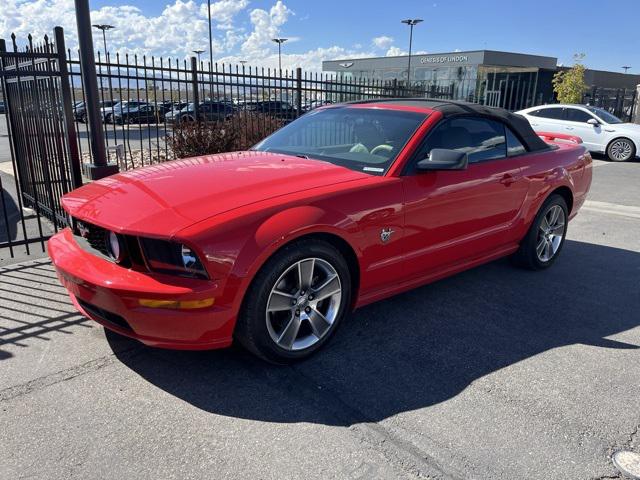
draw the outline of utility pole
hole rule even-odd
[[[627,71],[632,67],[628,66],[623,66],[620,68],[624,69],[624,72],[626,75]]]
[[[278,44],[278,55],[279,65],[279,69],[280,73],[282,71],[281,60],[281,45],[289,39],[285,38],[273,38],[272,41]]]
[[[80,54],[80,64],[86,100],[87,119],[89,124],[90,136],[90,144],[93,162],[86,165],[87,175],[94,180],[108,176],[118,171],[118,164],[108,164],[100,108],[95,60],[88,0],[74,0],[75,6]]]
[[[412,44],[412,40],[413,30],[414,26],[423,21],[422,19],[408,19],[400,21],[410,26],[410,30],[409,53],[408,57],[407,80],[407,87],[411,86],[410,85],[410,72],[411,64]]]

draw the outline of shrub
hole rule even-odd
[[[246,150],[284,125],[283,121],[268,115],[259,113],[239,112],[224,120],[213,122],[183,122],[174,126],[172,135],[169,139],[169,146],[175,158],[182,158],[233,151]]]
[[[578,104],[582,102],[583,96],[588,87],[585,81],[585,67],[582,63],[585,54],[576,54],[574,57],[575,63],[570,69],[558,72],[554,75],[552,82],[557,98],[560,103]]]

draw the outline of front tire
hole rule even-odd
[[[622,162],[627,161],[635,157],[636,151],[634,143],[630,139],[624,138],[617,138],[608,145],[606,153],[608,158],[612,161],[618,162]]]
[[[549,267],[555,262],[563,247],[567,231],[568,221],[568,212],[567,203],[561,195],[553,193],[543,204],[535,218],[527,234],[521,243],[519,250],[511,257],[515,264],[521,267],[533,270],[541,270]]]
[[[248,291],[236,325],[235,338],[248,350],[271,363],[286,364],[307,358],[329,341],[346,315],[351,304],[351,275],[347,264],[340,251],[330,244],[319,240],[304,240],[285,247],[268,260],[255,277]]]

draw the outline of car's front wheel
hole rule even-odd
[[[351,276],[347,263],[339,250],[327,242],[316,240],[305,240],[287,246],[275,254],[263,267],[256,276],[247,292],[242,310],[236,326],[235,336],[245,348],[266,360],[275,363],[288,363],[306,358],[323,346],[331,337],[348,311],[351,303]]]
[[[629,139],[625,138],[618,138],[611,142],[607,148],[607,156],[610,160],[620,162],[627,161],[635,157],[635,146],[633,142]]]
[[[553,194],[544,202],[525,237],[522,241],[519,250],[511,257],[517,265],[534,270],[538,270],[550,267],[554,263],[562,248],[565,240],[568,223],[568,212],[567,203],[561,195]]]

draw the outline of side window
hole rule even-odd
[[[520,141],[511,130],[509,127],[505,127],[506,136],[507,154],[510,157],[526,153],[526,149]]]
[[[474,163],[506,157],[507,153],[506,149],[505,128],[501,123],[482,118],[463,117],[451,119],[439,125],[429,136],[425,145],[423,159],[434,148],[439,148],[455,150],[467,153],[470,163]]]
[[[552,119],[563,119],[563,114],[565,109],[560,107],[555,107],[551,108],[545,108],[538,111],[536,115],[538,117]]]
[[[567,108],[566,111],[567,113],[566,120],[570,121],[586,123],[589,120],[593,118],[590,114],[582,110],[574,108]]]

